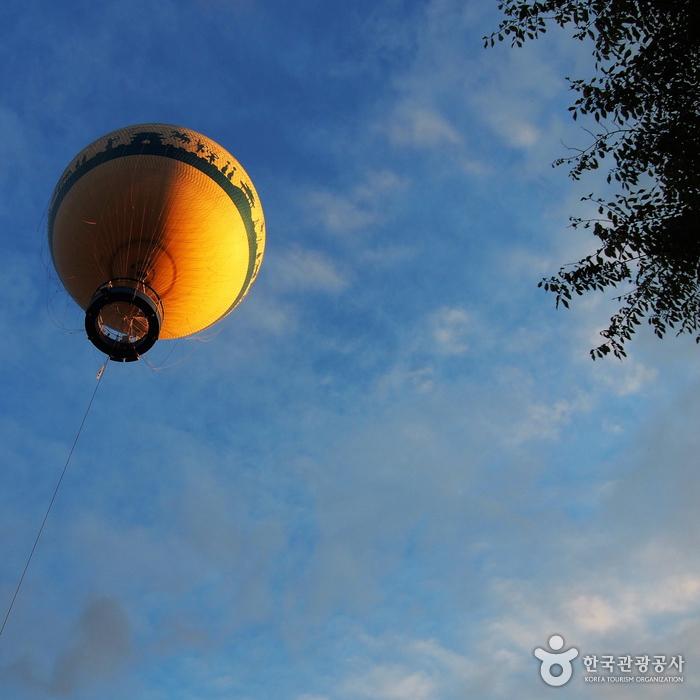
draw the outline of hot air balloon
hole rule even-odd
[[[252,181],[238,161],[221,146],[200,133],[182,127],[162,124],[142,124],[113,131],[84,148],[62,174],[52,195],[48,218],[48,239],[54,265],[64,287],[85,312],[85,326],[88,338],[113,361],[136,361],[159,339],[183,338],[207,328],[232,311],[244,299],[257,275],[264,255],[265,227],[262,208]]]

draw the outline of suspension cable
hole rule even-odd
[[[88,416],[109,361],[108,357],[99,370],[96,377],[96,384],[72,444],[61,474],[57,482],[44,516],[27,559],[0,629],[0,637],[2,635],[15,603],[29,566],[38,544],[53,505],[70,462],[79,438],[82,432]]]

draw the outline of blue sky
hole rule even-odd
[[[682,653],[689,659],[684,687],[594,689],[605,697],[698,697],[700,680],[693,663],[700,650],[700,563],[697,531],[699,382],[697,348],[690,339],[659,341],[642,329],[627,361],[590,362],[587,354],[612,307],[604,296],[579,301],[570,312],[557,311],[536,285],[540,277],[588,251],[591,241],[567,228],[567,215],[581,213],[580,195],[602,185],[597,179],[576,185],[549,164],[567,145],[585,143],[586,135],[568,119],[565,75],[585,75],[590,68],[586,49],[557,34],[521,50],[482,50],[481,37],[498,23],[497,11],[484,2],[269,2],[225,0],[6,3],[0,11],[0,189],[2,383],[0,501],[0,599],[8,602],[102,361],[81,331],[82,314],[66,297],[48,263],[44,214],[54,183],[72,156],[94,138],[126,124],[155,121],[186,125],[220,142],[240,159],[256,183],[267,216],[268,246],[260,277],[244,305],[204,337],[159,345],[139,364],[110,366],[9,624],[0,642],[0,696],[19,700],[57,697],[161,700],[437,700],[541,697],[543,688],[531,650],[557,631],[586,653]],[[556,693],[576,699],[591,695],[578,676]]]

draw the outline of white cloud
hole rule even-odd
[[[368,247],[360,253],[360,260],[370,264],[374,267],[394,267],[415,257],[417,253],[416,249],[407,245],[379,245],[375,247]]]
[[[596,540],[591,542],[579,541],[579,547],[586,563],[582,562],[580,571],[570,569],[555,579],[544,579],[537,583],[508,580],[496,581],[493,587],[503,606],[502,614],[487,623],[491,644],[529,650],[537,640],[536,635],[556,631],[564,632],[570,643],[597,645],[623,640],[629,645],[644,643],[658,635],[660,626],[679,631],[688,620],[700,617],[700,569],[697,562],[686,559],[670,568],[667,555],[662,568],[660,556],[643,557],[647,544],[622,552],[617,558],[622,565],[619,572],[611,567],[595,567],[592,562],[606,557],[596,557],[595,550],[600,543]],[[657,542],[655,548],[661,547],[667,551],[675,548],[670,542]]]
[[[296,291],[313,290],[331,292],[339,292],[347,286],[347,278],[340,272],[332,259],[322,253],[315,251],[296,247],[275,254],[268,262],[271,278],[270,283],[273,287],[286,291]]]
[[[351,697],[360,698],[369,698],[375,700],[430,700],[437,698],[435,682],[424,673],[400,665],[379,665],[361,673],[360,677],[348,680],[344,686],[344,692]]]
[[[590,410],[592,403],[590,396],[581,393],[572,399],[559,399],[551,403],[538,402],[527,405],[524,418],[515,425],[511,434],[511,439],[516,443],[524,442],[530,440],[553,439],[558,437],[561,428],[568,424],[575,413]]]
[[[310,220],[321,225],[331,232],[339,234],[350,233],[365,229],[382,218],[382,209],[384,205],[384,198],[392,192],[399,190],[407,184],[406,180],[387,168],[365,172],[357,182],[345,191],[341,192],[325,188],[313,189],[306,192],[304,196],[305,213]]]
[[[494,168],[487,163],[472,157],[465,155],[458,159],[462,169],[467,175],[474,176],[483,176],[491,174],[494,172]]]
[[[408,367],[403,364],[397,364],[381,377],[377,385],[379,392],[390,390],[394,391],[403,389],[407,386],[411,386],[421,393],[429,393],[435,388],[435,373],[434,368],[430,366]]]
[[[407,649],[422,658],[433,661],[440,668],[447,672],[454,677],[467,680],[475,674],[475,668],[474,664],[467,656],[458,653],[445,647],[433,639],[420,639],[407,644]]]
[[[372,205],[379,203],[382,197],[391,192],[400,190],[406,187],[408,183],[407,179],[388,169],[382,169],[380,170],[371,170],[366,173],[362,181],[358,182],[352,191],[352,195],[355,200],[362,202],[367,202]]]
[[[498,87],[492,84],[471,94],[470,101],[474,115],[482,121],[502,142],[511,147],[526,150],[532,148],[538,141],[541,135],[540,130],[534,125],[534,118],[529,115],[537,113],[536,103],[517,97],[513,90],[505,86],[509,81],[503,79]]]
[[[544,166],[547,162],[545,153],[560,147],[557,131],[561,129],[566,113],[561,97],[567,88],[562,75],[566,70],[564,63],[572,53],[570,44],[560,45],[549,36],[514,51],[502,45],[485,51],[465,79],[465,93],[471,114],[506,146],[527,152],[538,146],[536,159],[545,158],[539,165]],[[553,112],[552,106],[561,111]]]
[[[463,140],[460,134],[450,122],[434,108],[410,103],[404,103],[397,106],[383,128],[392,143],[398,145],[416,147],[428,147],[456,145],[461,144]]]
[[[682,653],[688,658],[700,644],[696,626],[700,611],[700,572],[692,563],[670,573],[659,571],[652,560],[655,555],[644,546],[621,555],[623,567],[632,566],[640,576],[635,579],[609,569],[607,573],[591,570],[589,563],[582,563],[583,573],[569,569],[567,574],[530,581],[510,579],[492,580],[490,586],[495,604],[492,613],[467,622],[471,644],[456,651],[433,639],[359,636],[355,641],[366,646],[366,657],[354,657],[351,670],[339,684],[342,697],[384,700],[455,700],[466,697],[519,698],[533,700],[542,696],[537,677],[537,664],[532,655],[533,647],[544,644],[551,633],[562,633],[567,643],[586,653]],[[575,697],[587,697],[585,688],[580,680],[569,688]],[[638,696],[654,696],[654,690],[644,689]],[[586,551],[593,555],[597,543],[591,542]],[[636,567],[641,560],[647,567],[643,572]]]
[[[370,211],[350,197],[326,190],[315,190],[307,193],[306,202],[309,206],[309,216],[333,233],[344,233],[356,231],[365,228],[376,220],[375,212]]]
[[[515,106],[505,108],[503,112],[491,115],[490,120],[490,124],[494,131],[498,134],[510,145],[514,147],[525,149],[529,148],[535,145],[541,136],[540,131],[531,123],[522,117],[517,116],[517,108]]]
[[[569,616],[584,630],[603,633],[616,628],[626,623],[624,615],[619,611],[612,607],[610,603],[600,596],[580,594],[565,603],[564,607]]]
[[[460,307],[443,307],[434,313],[432,320],[432,336],[438,351],[447,355],[462,355],[470,348],[467,341],[472,325],[471,315],[464,309]]]
[[[206,341],[215,334],[225,334],[231,332],[240,333],[240,327],[252,332],[280,336],[291,333],[295,329],[297,322],[297,309],[286,300],[275,298],[259,281],[256,285],[255,291],[235,312],[236,323],[234,328],[223,326],[214,327],[191,339],[193,343],[202,339]]]
[[[460,696],[478,674],[478,670],[474,662],[466,655],[455,652],[434,639],[394,637],[390,635],[383,637],[370,637],[366,635],[360,638],[366,648],[366,657],[356,658],[353,663],[353,669],[340,684],[342,696],[350,698],[370,698],[374,700],[438,700]]]
[[[25,155],[37,147],[35,129],[18,113],[0,103],[0,133],[4,134],[0,145],[0,183],[2,187],[4,196],[0,202],[0,214],[7,215],[20,206],[29,206],[29,202],[35,202],[36,198],[32,199],[31,184],[31,164]]]
[[[628,631],[637,628],[643,628],[652,624],[656,616],[699,614],[700,610],[700,572],[689,572],[666,575],[661,572],[644,581],[618,581],[608,578],[594,587],[602,592],[589,593],[581,592],[562,604],[563,612],[569,615],[574,623],[584,630],[599,633]]]
[[[624,363],[609,363],[605,364],[599,375],[601,382],[617,396],[628,396],[637,394],[655,380],[658,373],[655,368],[647,366],[638,360],[628,357]]]

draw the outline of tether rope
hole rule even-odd
[[[0,629],[0,637],[2,635],[15,603],[31,561],[36,549],[53,505],[68,467],[79,438],[82,432],[99,387],[110,359],[106,359],[98,372],[96,384],[69,452],[61,474],[56,485],[30,552],[22,572],[18,583]]]

